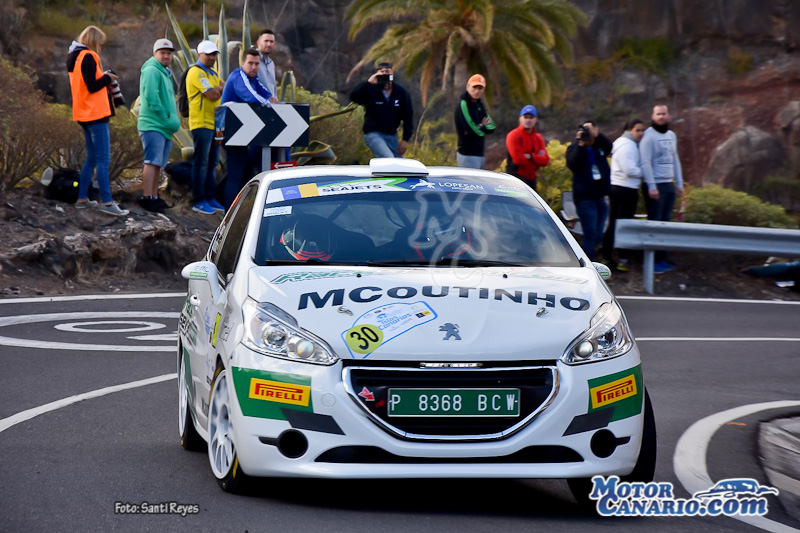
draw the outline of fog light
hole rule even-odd
[[[577,355],[584,358],[589,356],[594,352],[594,348],[591,342],[587,341],[583,341],[578,345],[576,352]]]
[[[295,337],[290,341],[289,346],[290,350],[294,352],[296,356],[302,359],[306,359],[313,355],[316,349],[316,347],[313,342],[305,339]]]

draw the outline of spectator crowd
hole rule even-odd
[[[188,67],[176,90],[170,67],[175,49],[170,39],[158,39],[153,46],[153,55],[141,66],[138,129],[143,148],[142,196],[138,203],[146,210],[160,212],[170,207],[158,195],[161,172],[169,160],[173,135],[180,127],[180,113],[187,118],[193,144],[191,168],[193,211],[210,216],[228,209],[245,183],[261,170],[261,146],[225,146],[227,173],[222,202],[217,199],[217,168],[220,158],[217,134],[218,107],[233,103],[269,105],[277,103],[275,63],[270,56],[276,44],[275,33],[267,28],[259,34],[255,48],[244,51],[241,65],[224,80],[213,68],[220,53],[215,43],[204,39],[196,47],[198,61]],[[592,261],[600,251],[605,263],[623,272],[630,270],[630,255],[621,250],[615,258],[614,235],[617,220],[634,217],[641,193],[649,220],[670,221],[676,200],[683,195],[683,182],[676,137],[669,127],[670,116],[668,106],[659,103],[653,107],[649,127],[639,118],[629,121],[613,144],[592,119],[581,122],[566,152],[566,164],[572,174],[572,196],[582,230],[582,247]],[[108,122],[116,106],[125,105],[115,71],[103,69],[99,54],[107,37],[98,27],[88,26],[70,46],[67,64],[73,103],[73,119],[83,128],[87,157],[80,174],[77,208],[95,207],[108,215],[125,216],[129,211],[119,207],[111,198],[108,174],[110,147]],[[414,132],[414,108],[408,91],[395,81],[393,64],[381,61],[368,79],[354,86],[349,100],[364,107],[363,139],[375,157],[403,157]],[[484,169],[486,136],[495,134],[498,128],[483,98],[488,83],[482,74],[471,75],[454,109],[454,124],[457,135],[456,160],[458,167]],[[506,171],[536,192],[538,170],[551,162],[545,141],[536,128],[539,119],[536,107],[530,103],[520,108],[517,126],[505,135]],[[675,268],[663,251],[656,255],[655,273],[662,273]],[[89,186],[94,176],[100,191],[100,203],[89,198]],[[272,149],[272,161],[288,158],[288,150]]]

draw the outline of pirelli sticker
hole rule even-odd
[[[611,421],[619,420],[640,414],[642,409],[643,393],[641,366],[639,365],[631,369],[588,381],[589,392],[589,402],[588,411],[590,412],[602,409],[614,409]]]
[[[283,410],[289,409],[307,412],[313,412],[313,406],[311,390],[311,378],[305,375],[270,372],[244,368],[233,367],[234,388],[243,414],[247,416],[280,420],[287,420]]]
[[[275,381],[252,378],[250,380],[249,398],[259,400],[295,405],[308,406],[310,401],[310,387],[303,385],[296,385]]]

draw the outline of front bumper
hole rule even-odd
[[[500,478],[567,478],[629,474],[636,463],[641,442],[644,388],[639,371],[640,357],[636,346],[628,353],[612,360],[575,366],[555,364],[559,385],[546,406],[513,432],[490,439],[455,441],[406,439],[384,427],[360,405],[342,381],[342,362],[326,367],[280,360],[264,356],[239,345],[234,352],[232,374],[236,391],[231,399],[233,434],[241,468],[247,474],[257,476],[342,478],[435,478],[481,477]],[[287,457],[280,437],[290,435],[296,439],[299,432],[307,442],[307,449],[297,458]],[[617,443],[608,457],[600,457],[592,448],[592,438],[602,431],[607,442],[610,431]],[[614,399],[626,377],[638,375],[635,395],[626,392]],[[599,408],[593,408],[590,391],[599,397],[607,389],[611,395],[600,401]]]

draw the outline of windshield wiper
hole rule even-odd
[[[292,260],[270,259],[266,259],[264,262],[265,265],[270,265],[279,266],[286,265],[290,266],[315,265],[325,265],[336,264],[325,261],[321,261],[317,259],[310,259],[302,261],[300,260]]]
[[[459,260],[445,257],[437,261],[427,260],[423,260],[369,261],[363,264],[369,266],[404,266],[461,267],[465,268],[490,267],[508,267],[531,266],[525,264],[502,261],[471,259],[463,259]]]

